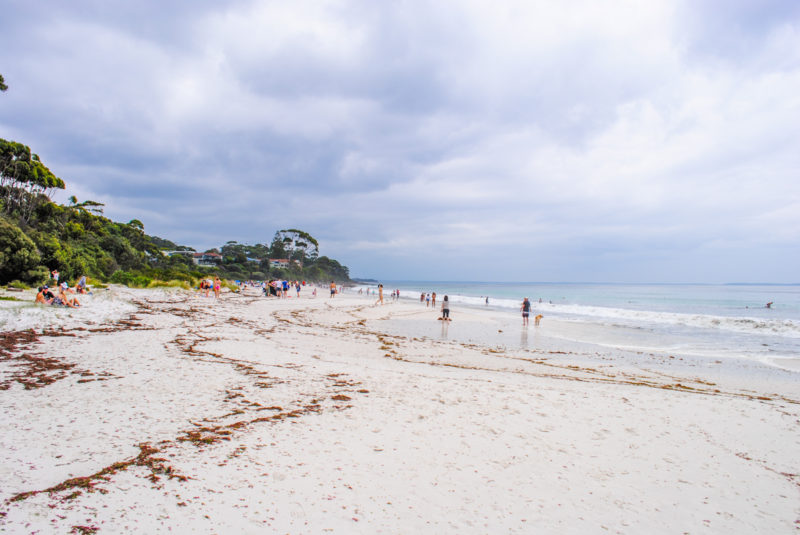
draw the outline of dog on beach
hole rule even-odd
[[[535,319],[534,325],[539,327],[540,321],[543,317],[543,315],[541,314],[539,314],[535,316],[534,321]]]

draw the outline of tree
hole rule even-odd
[[[276,233],[276,235],[272,242],[269,253],[270,258],[284,258],[288,255],[283,241]]]
[[[0,283],[6,283],[16,279],[30,279],[25,276],[26,272],[30,272],[36,269],[41,261],[41,257],[33,241],[28,237],[17,227],[4,219],[0,217]]]
[[[318,242],[308,233],[298,229],[284,229],[276,232],[273,242],[273,250],[278,243],[284,254],[277,256],[272,253],[272,258],[286,258],[304,263],[309,262],[313,262],[317,259],[319,251],[318,246]]]
[[[0,74],[0,91],[1,91],[5,92],[8,88],[8,86],[6,85],[2,74]]]
[[[0,139],[0,198],[4,203],[4,211],[10,215],[16,212],[23,220],[27,222],[41,195],[45,195],[48,201],[54,189],[65,189],[65,182],[54,175],[40,160],[38,154],[33,154],[28,146],[16,142]]]

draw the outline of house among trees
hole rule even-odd
[[[270,268],[288,268],[289,266],[289,260],[287,259],[276,259],[270,258],[269,260],[269,264]]]
[[[174,256],[179,255],[191,256],[195,254],[195,250],[162,250],[161,253],[165,256],[170,257]]]
[[[279,259],[269,258],[269,264],[270,268],[280,268],[282,269],[289,268],[292,263],[296,265],[301,268],[303,267],[303,263],[301,261],[293,259]]]
[[[192,258],[193,262],[197,265],[204,266],[216,266],[222,263],[223,258],[222,255],[215,253],[193,253]]]

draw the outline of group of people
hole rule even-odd
[[[430,306],[435,308],[436,304],[436,292],[428,293],[423,292],[420,296],[420,302],[426,304],[426,308]]]
[[[62,306],[72,308],[79,308],[81,304],[76,297],[69,295],[77,293],[75,289],[69,287],[65,281],[60,284],[55,286],[56,293],[53,293],[48,285],[39,286],[35,301],[38,304],[54,306]]]
[[[379,284],[377,289],[373,290],[369,288],[360,288],[357,293],[360,295],[366,294],[368,296],[375,294],[379,296],[376,304],[381,303],[379,304],[384,304],[383,295],[383,285]],[[400,295],[400,289],[396,289],[391,292],[390,296],[392,301],[399,299]]]
[[[71,288],[66,280],[59,283],[60,272],[56,269],[51,271],[52,285],[46,284],[38,287],[35,303],[50,306],[59,306],[73,308],[79,308],[81,305],[75,294],[92,294],[91,290],[87,284],[86,276],[81,276],[77,283]]]
[[[204,292],[206,297],[210,297],[210,292],[213,290],[215,298],[219,298],[221,290],[222,283],[220,278],[216,276],[213,281],[210,279],[204,279],[200,281],[198,289],[199,292]]]
[[[306,286],[306,281],[301,281],[297,280],[293,281],[283,280],[272,280],[263,282],[261,286],[263,294],[268,297],[273,296],[279,298],[286,298],[290,297],[290,293],[293,289],[296,293],[296,297],[300,298],[301,289]],[[314,288],[312,294],[316,298],[316,288]]]
[[[441,314],[437,320],[451,321],[450,314],[450,299],[446,294],[441,301],[439,307]],[[522,315],[523,326],[528,326],[530,317],[532,313],[532,304],[529,298],[525,297],[520,308]],[[436,308],[437,298],[436,292],[422,292],[420,295],[420,303],[424,303],[426,307]],[[378,298],[375,304],[384,304],[383,289],[383,284],[378,284],[377,289],[373,291],[378,294]],[[536,314],[534,317],[534,325],[539,326],[544,314]],[[393,300],[399,299],[400,294],[400,290],[393,290],[391,296]],[[367,288],[366,290],[362,288],[358,292],[361,296],[365,291],[368,296],[373,290]],[[488,307],[489,301],[489,297],[485,296],[485,303]],[[332,297],[334,292],[332,284]],[[539,298],[539,304],[543,300]]]
[[[273,279],[266,281],[256,281],[252,280],[244,281],[236,280],[238,288],[232,291],[242,293],[248,288],[260,289],[263,296],[269,297],[286,298],[291,297],[292,291],[299,299],[302,289],[308,285],[312,287],[312,296],[316,298],[317,290],[313,285],[308,283],[304,280],[294,280]],[[199,285],[196,289],[201,292],[204,292],[206,297],[210,297],[211,290],[216,298],[219,298],[222,286],[222,281],[217,275],[213,280],[209,279],[205,279],[200,281]],[[332,297],[335,291],[335,285],[332,281]]]

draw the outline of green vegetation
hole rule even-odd
[[[26,145],[0,139],[0,284],[37,285],[49,281],[51,270],[59,270],[61,280],[75,281],[84,274],[94,279],[137,287],[194,287],[201,278],[217,276],[230,280],[282,278],[313,281],[349,281],[349,270],[331,258],[318,256],[318,242],[307,233],[294,229],[278,231],[271,245],[250,245],[229,241],[219,249],[205,252],[217,254],[201,259],[206,265],[196,265],[193,248],[179,245],[169,240],[145,234],[143,222],[135,219],[127,223],[114,222],[103,216],[103,204],[89,200],[80,202],[73,195],[67,205],[55,204],[50,197],[54,189],[65,189],[65,182],[54,175]],[[277,268],[270,265],[269,258],[290,260],[289,267]]]

